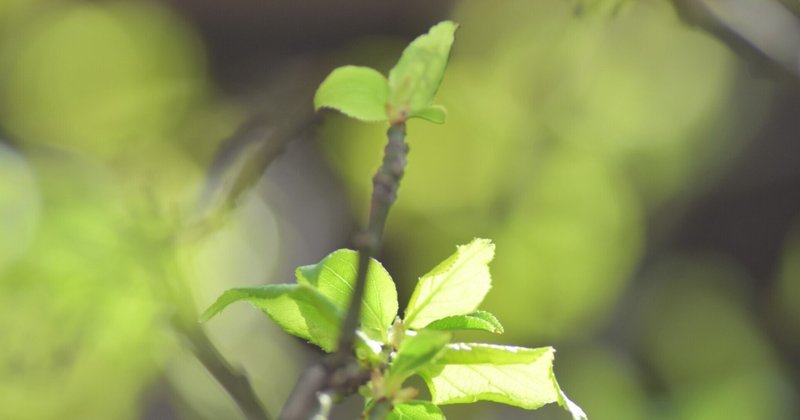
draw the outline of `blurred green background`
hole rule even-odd
[[[472,237],[489,237],[497,243],[493,288],[485,305],[506,327],[500,342],[557,346],[556,372],[563,387],[592,419],[795,419],[800,415],[800,71],[780,54],[800,54],[797,16],[773,1],[786,26],[771,23],[769,13],[737,14],[752,1],[541,0],[408,2],[207,0],[131,1],[1,0],[0,5],[0,419],[236,419],[237,409],[171,328],[170,320],[205,307],[223,290],[232,286],[291,281],[294,266],[315,262],[334,249],[348,246],[353,231],[365,219],[371,176],[379,162],[386,126],[354,122],[334,113],[312,114],[312,93],[324,76],[338,64],[360,64],[388,71],[407,42],[439,20],[453,19],[461,25],[438,101],[449,109],[446,125],[409,122],[410,163],[389,222],[381,258],[398,283],[402,307],[417,278]],[[230,361],[245,368],[269,411],[277,413],[305,365],[319,356],[312,347],[289,337],[247,305],[236,305],[206,326],[213,340]],[[472,407],[447,406],[444,413],[455,419],[567,418],[557,407],[530,412],[482,402]],[[336,412],[343,418],[359,403],[354,399]],[[489,335],[463,334],[463,340],[498,340]]]

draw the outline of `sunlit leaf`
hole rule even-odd
[[[202,315],[201,320],[206,321],[234,302],[246,301],[264,312],[286,332],[309,341],[317,345],[327,352],[335,351],[341,319],[341,313],[334,303],[312,287],[306,285],[286,284],[273,284],[259,287],[230,289],[223,293]]]
[[[351,117],[365,121],[383,121],[387,120],[386,107],[389,95],[389,89],[386,78],[375,70],[367,67],[351,66],[344,66],[336,69],[321,83],[314,97],[314,103],[315,109],[330,108],[337,110]]]
[[[409,401],[409,402],[397,405],[394,408],[386,417],[387,420],[444,420],[445,418],[442,412],[436,405],[426,401]]]
[[[328,255],[317,264],[300,267],[295,271],[298,283],[312,286],[331,301],[343,313],[349,306],[354,284],[356,279],[359,255],[356,251],[345,249],[340,249]],[[363,299],[362,322],[361,329],[371,338],[383,342],[387,342],[387,331],[397,314],[398,308],[397,294],[393,280],[381,264],[372,258],[367,275],[367,282]]]
[[[449,257],[420,279],[411,297],[405,313],[405,322],[408,327],[419,330],[434,321],[450,316],[464,315],[475,311],[484,298],[491,286],[491,278],[487,264],[494,258],[494,245],[488,239],[475,239],[468,244],[458,247],[456,253]]]
[[[442,80],[449,56],[455,33],[458,25],[450,21],[444,21],[432,27],[428,33],[417,38],[405,49],[399,61],[389,73],[388,83],[390,91],[389,105],[390,120],[405,119],[405,117],[414,115],[430,106]]]
[[[575,419],[586,419],[582,410],[564,396],[553,374],[554,349],[550,347],[534,348],[536,349],[486,344],[473,344],[459,343],[447,346],[435,363],[421,372],[431,392],[433,402],[440,405],[445,404],[470,403],[481,400],[492,401],[516,406],[527,409],[536,409],[546,404],[555,402],[571,412]]]
[[[495,316],[488,312],[479,310],[469,314],[465,315],[447,317],[433,322],[425,327],[426,329],[443,330],[481,330],[501,334],[505,331],[502,326]]]
[[[442,332],[423,330],[414,335],[410,335],[405,338],[399,348],[386,376],[386,388],[390,390],[397,390],[402,384],[404,380],[432,362],[450,340],[450,335]]]

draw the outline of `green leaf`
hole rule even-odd
[[[492,332],[497,334],[501,334],[505,331],[502,326],[495,316],[488,312],[479,310],[469,314],[465,315],[447,317],[433,322],[425,327],[426,329],[441,330],[480,330]]]
[[[405,49],[399,61],[389,73],[388,83],[390,92],[389,101],[389,115],[391,120],[404,120],[410,116],[419,116],[419,112],[431,106],[434,97],[441,83],[448,60],[455,33],[458,25],[450,21],[444,21],[432,27],[428,33],[417,38]]]
[[[405,323],[409,328],[420,329],[435,321],[450,316],[465,315],[475,311],[492,285],[488,265],[494,255],[494,245],[488,239],[475,239],[468,244],[458,247],[456,253],[445,260],[420,279],[411,297],[405,313]]]
[[[317,264],[299,267],[294,271],[299,284],[305,284],[313,287],[335,304],[340,311],[345,312],[349,306],[354,284],[356,279],[359,255],[356,251],[345,249],[340,249],[328,255]],[[388,330],[397,315],[398,307],[397,292],[393,281],[389,274],[379,262],[372,258],[367,273],[367,282],[362,303],[361,328],[368,337],[386,344]]]
[[[438,124],[442,124],[446,121],[447,111],[443,106],[439,105],[434,105],[415,112],[410,115],[409,118],[421,118],[434,123]]]
[[[436,361],[420,373],[430,389],[433,402],[440,405],[445,404],[470,403],[481,400],[492,401],[530,409],[536,409],[546,404],[556,402],[569,411],[575,419],[586,419],[585,415],[579,407],[567,399],[561,390],[553,374],[554,349],[550,347],[532,349],[528,348],[482,344],[459,343],[448,345]]]
[[[318,110],[323,107],[337,110],[351,117],[364,121],[385,121],[387,117],[386,107],[389,94],[389,87],[386,79],[382,74],[371,68],[355,66],[344,66],[336,69],[323,81],[317,90],[314,99],[315,110]]]
[[[342,314],[340,310],[328,299],[313,288],[306,285],[288,284],[273,284],[259,287],[247,288],[236,288],[225,291],[202,315],[201,321],[206,321],[234,302],[246,301],[264,312],[286,332],[309,341],[317,345],[327,352],[332,352],[336,347]]]
[[[445,417],[439,408],[433,403],[426,401],[415,401],[417,400],[396,405],[386,418],[388,420],[445,420]]]
[[[450,340],[450,334],[436,331],[422,330],[413,335],[413,332],[408,332],[400,346],[389,368],[386,378],[385,386],[389,393],[399,390],[406,378],[418,372],[419,370],[432,362]]]

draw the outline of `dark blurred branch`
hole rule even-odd
[[[676,9],[683,20],[690,24],[701,28],[719,39],[738,54],[751,59],[755,58],[761,63],[792,80],[795,85],[800,85],[800,18],[778,0],[673,0]]]
[[[147,248],[143,260],[161,262],[150,266],[159,292],[164,293],[167,301],[174,306],[174,312],[170,320],[171,327],[185,342],[194,355],[229,394],[247,420],[267,420],[271,418],[257,397],[248,379],[244,373],[230,365],[209,338],[204,328],[199,324],[197,310],[188,287],[179,271],[170,261],[175,261],[177,246],[175,238],[171,237],[157,239],[150,237],[152,246]],[[158,211],[156,206],[153,211]],[[151,206],[158,204],[153,202]]]
[[[220,220],[236,203],[239,198],[254,186],[272,162],[282,154],[290,142],[303,136],[305,132],[315,125],[313,116],[295,116],[290,124],[281,119],[289,119],[282,115],[269,114],[253,117],[244,124],[228,139],[221,144],[207,172],[204,185],[194,213],[190,218],[184,230],[184,235],[190,238],[200,235],[214,229]]]
[[[316,409],[319,392],[331,389],[338,393],[350,392],[369,379],[369,373],[360,367],[353,355],[353,348],[360,316],[370,259],[378,253],[388,213],[396,199],[400,181],[404,173],[408,148],[405,138],[405,123],[397,123],[390,127],[387,134],[388,141],[384,151],[383,163],[373,178],[373,191],[367,229],[354,239],[359,250],[359,262],[356,280],[347,313],[342,325],[337,351],[319,363],[307,369],[296,385],[283,410],[280,420],[305,420]]]
[[[242,372],[230,365],[209,338],[203,328],[195,322],[190,324],[176,318],[173,323],[174,328],[182,334],[194,355],[228,393],[248,420],[269,420],[270,416],[260,402],[253,389],[247,376]]]
[[[305,118],[296,118],[294,124],[279,123],[264,117],[255,117],[242,126],[233,136],[222,144],[209,168],[203,192],[194,215],[183,229],[179,240],[185,240],[214,229],[216,220],[233,206],[238,198],[256,182],[274,159],[282,153],[289,142],[313,124]],[[269,416],[256,395],[245,373],[231,366],[209,338],[206,332],[197,321],[197,310],[190,302],[180,309],[173,319],[173,328],[184,337],[191,351],[227,392],[248,420],[270,420]],[[185,301],[189,295],[187,286],[179,281],[171,282],[172,301],[176,302]]]

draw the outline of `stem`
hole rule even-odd
[[[378,253],[385,224],[390,208],[396,200],[400,181],[404,173],[408,146],[405,142],[405,123],[391,125],[387,133],[388,141],[384,151],[383,163],[373,178],[373,189],[369,219],[367,230],[356,237],[356,242],[359,249],[359,263],[356,281],[347,314],[342,325],[337,354],[341,356],[349,354],[352,348],[360,316],[370,259]]]
[[[404,173],[409,148],[405,140],[405,122],[400,122],[391,125],[387,133],[388,141],[386,145],[382,164],[373,178],[373,189],[367,229],[356,236],[355,241],[359,251],[359,261],[356,280],[348,309],[342,325],[337,351],[328,358],[308,369],[297,383],[284,408],[280,420],[303,420],[308,418],[317,402],[317,393],[325,389],[346,385],[350,387],[360,381],[365,382],[369,378],[361,369],[353,369],[353,347],[360,318],[362,303],[370,260],[379,250],[386,221],[390,208],[396,200],[400,181]]]

